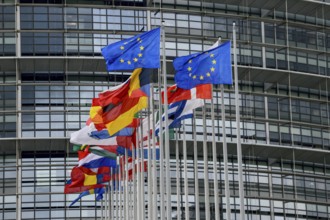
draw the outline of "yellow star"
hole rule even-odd
[[[209,72],[205,74],[208,76],[209,78],[211,75]]]
[[[193,79],[196,79],[196,75],[195,76],[194,74]]]
[[[140,46],[140,49],[141,51],[145,49],[144,48],[143,46]]]
[[[216,64],[216,60],[212,60],[212,63],[215,64]]]
[[[136,62],[139,60],[136,58],[133,59],[135,63]]]
[[[210,57],[214,57],[214,54],[211,54]]]
[[[128,62],[126,63],[130,65],[131,63],[131,61],[126,61]]]
[[[121,46],[120,49],[123,50],[124,50],[124,46]]]
[[[137,41],[140,41],[142,39],[138,38],[137,37]]]
[[[193,70],[192,69],[190,66],[186,69],[189,71]]]
[[[140,53],[139,52],[138,57],[142,57],[142,54]]]
[[[190,59],[188,63],[192,63],[192,59],[191,61]]]
[[[200,76],[200,80],[203,80],[205,78],[202,76]]]
[[[125,61],[122,59],[120,59],[120,62],[123,63]]]
[[[210,72],[214,72],[215,70],[215,68],[213,66],[210,70],[212,71]]]

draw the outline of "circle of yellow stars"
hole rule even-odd
[[[198,74],[195,72],[194,71],[191,64],[193,63],[193,59],[190,59],[188,62],[188,64],[187,69],[189,73],[189,77],[191,77],[193,79],[197,79],[201,80],[201,81],[205,79],[205,77],[211,77],[211,73],[215,72],[215,70],[216,70],[214,66],[217,62],[214,58],[215,55],[212,52],[209,56],[209,57],[211,60],[211,64],[212,64],[206,73]]]
[[[122,58],[120,59],[120,63],[127,63],[128,65],[132,65],[130,64],[135,63],[139,61],[143,56],[143,52],[145,48],[143,45],[139,46],[139,52],[135,57],[134,56],[132,60],[125,60]],[[126,45],[131,42],[135,40],[130,40],[132,41],[127,41],[123,43],[124,44],[120,46],[120,49],[122,52],[123,55],[125,49],[125,45]],[[136,38],[137,43],[142,44],[143,41],[142,40],[141,38]]]

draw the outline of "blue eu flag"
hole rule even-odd
[[[175,77],[175,81],[178,87],[185,89],[190,89],[195,87],[200,84],[232,84],[232,78],[231,55],[231,45],[230,40],[213,49],[203,52],[181,57],[176,58],[173,62],[174,67],[176,71]]]
[[[111,44],[101,49],[102,54],[106,62],[107,67],[108,71],[125,70],[133,70],[137,68],[160,68],[160,27],[152,30],[121,41]]]

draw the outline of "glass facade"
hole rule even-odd
[[[76,206],[69,208],[69,204],[77,195],[64,195],[63,187],[78,159],[69,142],[70,134],[82,127],[88,117],[91,101],[98,93],[127,80],[129,73],[107,73],[100,50],[103,46],[134,35],[146,30],[148,25],[155,28],[164,20],[166,35],[165,51],[168,64],[168,84],[174,84],[172,62],[175,57],[207,50],[220,36],[223,41],[232,40],[232,23],[237,23],[237,53],[240,97],[241,135],[242,140],[245,205],[246,220],[323,219],[330,219],[330,91],[330,32],[329,1],[272,1],[248,0],[238,5],[231,1],[157,0],[95,0],[0,0],[0,219],[101,219],[101,204],[92,197],[86,197]],[[224,193],[224,169],[222,155],[222,140],[226,138],[228,144],[229,160],[231,219],[239,219],[238,177],[236,149],[237,136],[234,86],[225,86],[224,96],[226,119],[226,137],[222,135],[221,101],[220,86],[215,86],[213,97],[215,108],[215,136],[217,147],[217,170],[220,200],[220,207],[214,207],[214,175],[211,146],[212,138],[210,102],[206,104],[206,130],[203,126],[202,112],[197,110],[195,120],[185,120],[185,131],[178,129],[176,133],[180,143],[185,138],[188,142],[188,148],[193,149],[193,139],[198,143],[198,156],[189,150],[187,162],[183,159],[182,144],[177,146],[172,139],[170,145],[179,148],[179,154],[171,147],[172,200],[183,205],[178,211],[175,204],[172,208],[173,216],[180,215],[181,219],[185,219],[184,198],[184,166],[187,164],[189,213],[190,219],[205,219],[207,208],[215,220],[215,208],[220,210],[221,219],[226,219],[226,209]],[[205,193],[204,168],[202,142],[207,133],[207,143],[209,175],[209,192]],[[205,196],[210,193],[210,207],[205,207]],[[174,184],[176,176],[180,176],[178,184]],[[201,212],[196,217],[196,206]]]

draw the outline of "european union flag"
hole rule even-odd
[[[185,89],[190,89],[195,87],[200,84],[232,84],[232,78],[231,55],[231,45],[230,40],[213,49],[203,52],[181,57],[176,58],[173,62],[174,67],[176,71],[175,77],[175,81],[178,87]]]
[[[107,67],[108,71],[125,70],[133,70],[137,68],[160,68],[160,27],[152,30],[121,41],[111,44],[101,49],[102,54],[106,62]]]

